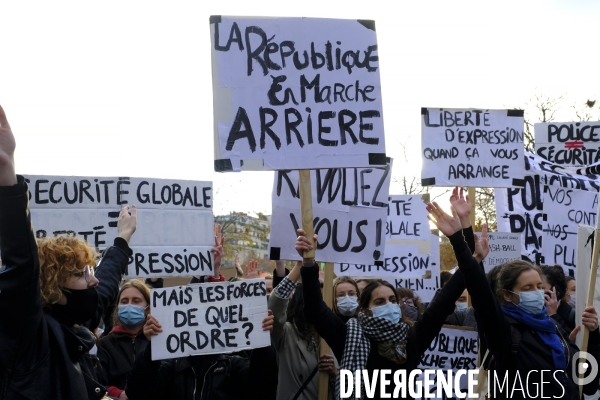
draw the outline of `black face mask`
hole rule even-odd
[[[69,289],[62,292],[67,298],[67,305],[52,304],[51,308],[51,315],[58,321],[66,325],[83,324],[92,318],[95,314],[98,303],[98,295],[95,287],[82,290],[77,290]]]

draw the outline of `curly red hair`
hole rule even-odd
[[[39,239],[37,243],[38,247],[40,264],[40,285],[42,297],[42,306],[46,306],[57,303],[62,295],[61,287],[68,278],[74,273],[80,272],[87,265],[96,266],[96,250],[85,241],[81,239],[69,236],[67,237],[47,238]]]

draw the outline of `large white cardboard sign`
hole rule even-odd
[[[523,110],[446,109],[422,108],[422,186],[453,186],[496,187],[522,187],[524,171],[522,162],[523,152],[524,123]]]
[[[494,267],[516,259],[521,259],[521,236],[522,235],[508,232],[488,232],[490,251],[488,255],[484,260],[483,264],[486,274]],[[481,238],[481,232],[476,234]]]
[[[212,182],[120,177],[92,177],[27,175],[26,179],[31,193],[30,204],[34,229],[38,238],[66,235],[79,237],[100,250],[112,245],[118,234],[117,222],[120,210],[126,205],[136,205],[138,212],[137,229],[131,240],[130,247],[135,252],[125,277],[155,277],[209,275],[213,273],[213,259],[210,250],[214,243],[214,230]]]
[[[550,186],[581,190],[596,191],[600,188],[600,177],[597,173],[597,165],[582,169],[564,167],[547,161],[536,155],[527,152],[525,156],[525,184],[523,188],[495,189],[496,212],[499,231],[517,233],[521,233],[522,243],[522,257],[538,264],[543,264],[542,256],[543,232],[546,215],[543,205],[544,187]]]
[[[582,315],[586,306],[587,298],[587,293],[589,285],[594,241],[593,237],[594,233],[594,228],[590,226],[579,225],[578,229],[577,244],[577,255],[578,267],[575,274],[576,284],[576,311],[575,320],[577,326],[582,324]],[[597,274],[593,304],[597,311],[600,309],[600,274]],[[576,343],[581,349],[583,329],[577,334]]]
[[[262,320],[267,317],[266,286],[264,279],[253,279],[235,282],[210,283],[151,290],[151,314],[162,324],[163,332],[152,338],[152,360],[158,360],[202,354],[214,354],[235,352],[246,349],[251,349],[270,345],[270,333],[262,330]]]
[[[445,325],[431,343],[428,349],[423,355],[418,368],[422,370],[440,370],[444,371],[453,370],[453,378],[459,370],[477,370],[478,348],[478,339],[477,332],[470,328],[456,327]],[[445,394],[436,380],[438,376],[432,376],[435,383],[421,396],[414,399],[419,400],[429,398],[440,399],[446,399]],[[468,376],[466,373],[461,376],[459,388],[455,387],[453,379],[452,386],[455,398],[464,398],[464,396],[459,396],[457,392],[467,393],[468,389]],[[438,387],[440,388],[442,396],[437,397]]]
[[[548,217],[544,221],[542,254],[546,265],[561,265],[567,274],[577,267],[577,234],[578,225],[596,225],[596,215],[598,207],[598,192],[577,190],[551,186],[547,186],[544,195],[544,211]]]
[[[384,130],[377,39],[374,21],[307,18],[267,18],[212,16],[210,20],[214,110],[215,171],[306,169],[381,166],[386,166]]]
[[[538,123],[534,124],[535,140],[535,150],[538,155],[543,158],[558,165],[578,167],[586,166],[600,162],[600,121],[580,121],[578,122],[554,122]]]
[[[385,228],[390,180],[390,165],[380,167],[316,170],[311,170],[312,200],[314,230],[318,237],[317,257],[319,261],[369,264],[382,263],[385,246]],[[297,171],[276,171],[275,175],[272,199],[272,224],[270,234],[270,259],[296,260],[300,258],[294,247],[298,229],[302,224]]]

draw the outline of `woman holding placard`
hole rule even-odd
[[[450,216],[435,203],[429,203],[427,207],[430,219],[450,240],[478,317],[478,327],[494,360],[490,363],[488,381],[492,384],[488,395],[494,398],[545,398],[579,399],[579,389],[575,381],[578,367],[578,348],[572,343],[580,326],[573,331],[570,338],[562,336],[552,320],[545,311],[542,273],[539,267],[526,261],[516,260],[504,264],[498,273],[495,295],[492,291],[485,275],[479,264],[487,250],[487,226],[484,226],[481,242],[475,235],[476,251],[472,255],[460,230],[461,225],[455,211]],[[587,307],[583,314],[583,324],[590,330],[588,351],[596,360],[600,360],[600,337],[597,314],[594,307]],[[591,395],[597,391],[599,378],[596,366],[595,376],[585,377],[583,393]],[[502,390],[495,382],[505,386]]]
[[[103,383],[108,386],[108,395],[123,400],[128,399],[125,392],[127,385],[127,380],[136,357],[142,355],[149,341],[142,331],[148,312],[148,307],[150,303],[150,288],[135,278],[127,281],[121,286],[116,306],[112,318],[114,329],[98,343],[98,357],[102,366],[101,372]]]

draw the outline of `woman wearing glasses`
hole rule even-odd
[[[0,106],[0,248],[3,265],[0,269],[0,315],[2,319],[0,326],[0,399],[101,399],[107,390],[97,382],[94,361],[88,353],[96,342],[90,330],[95,329],[118,292],[118,285],[125,271],[131,251],[128,243],[136,228],[136,209],[125,207],[120,213],[118,225],[119,235],[112,246],[105,250],[100,266],[94,271],[96,251],[82,240],[68,237],[42,239],[38,244],[34,236],[28,204],[28,189],[23,177],[16,175],[14,160],[15,140],[4,112]]]

